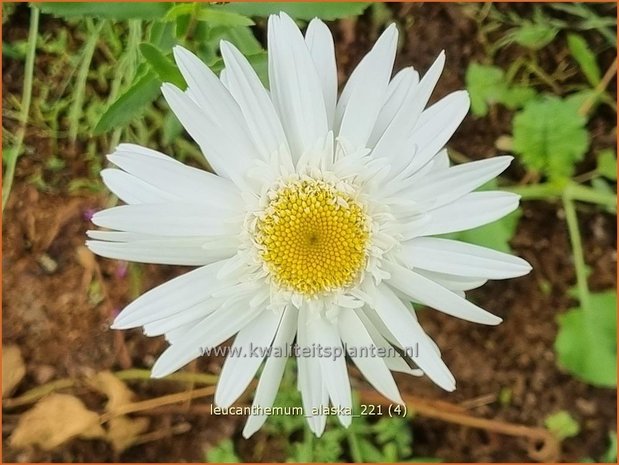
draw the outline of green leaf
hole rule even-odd
[[[176,41],[174,34],[175,26],[175,22],[157,21],[152,24],[149,34],[149,40],[150,44],[165,52],[169,51],[175,45]]]
[[[194,12],[196,7],[193,3],[178,3],[169,9],[164,17],[164,21],[171,21],[177,19],[179,16],[188,15]]]
[[[333,20],[346,17],[359,15],[371,4],[367,2],[266,2],[235,2],[222,5],[215,5],[214,8],[237,13],[248,16],[254,16],[265,17],[272,14],[276,14],[282,11],[299,20],[310,20],[316,17],[326,20]]]
[[[555,343],[555,349],[558,355],[559,363],[576,377],[594,386],[609,387],[617,387],[617,345],[616,341],[617,327],[617,291],[608,291],[601,293],[590,294],[590,309],[574,308],[559,317],[559,330]]]
[[[600,462],[605,463],[617,463],[617,436],[616,432],[609,432],[609,447],[601,458]]]
[[[252,31],[249,27],[227,27],[217,31],[214,35],[218,42],[222,39],[227,40],[237,47],[243,55],[253,55],[263,53],[264,49],[260,43],[255,37]]]
[[[224,26],[228,27],[243,26],[251,26],[255,24],[251,19],[244,15],[237,13],[228,11],[224,11],[212,8],[204,8],[198,11],[196,18],[200,21],[204,21],[208,23],[212,26]]]
[[[141,77],[106,110],[93,130],[94,134],[101,134],[115,128],[124,126],[142,114],[148,104],[155,100],[159,94],[159,90],[161,83],[154,72],[150,71]]]
[[[543,173],[554,179],[561,179],[568,178],[572,175],[575,163],[583,158],[589,146],[589,135],[585,128],[586,118],[578,114],[576,105],[553,96],[529,101],[521,112],[513,118],[513,148],[528,169]]]
[[[597,167],[596,169],[599,174],[609,179],[617,181],[617,159],[616,155],[615,150],[611,149],[606,149],[599,152],[597,156]]]
[[[471,63],[468,68],[465,76],[467,88],[469,92],[471,100],[471,109],[474,115],[479,116],[485,116],[488,111],[488,105],[500,103],[511,109],[519,108],[537,95],[534,89],[526,86],[519,85],[511,87],[508,84],[504,71],[498,67]]]
[[[554,434],[557,439],[561,440],[576,436],[580,431],[580,424],[571,416],[569,412],[563,410],[555,413],[547,417],[544,422],[546,428]]]
[[[601,77],[601,72],[596,60],[596,56],[590,48],[585,40],[582,36],[575,34],[570,34],[568,37],[568,46],[571,53],[574,58],[578,63],[583,73],[586,77],[590,84],[594,87],[599,84]]]
[[[539,50],[551,42],[555,37],[558,32],[558,29],[545,23],[533,23],[527,21],[518,28],[510,33],[509,38],[520,45],[533,50]]]
[[[156,47],[148,43],[141,43],[139,47],[140,51],[147,62],[162,82],[169,82],[184,90],[187,87],[182,75],[177,66]]]
[[[206,453],[206,461],[210,463],[237,463],[241,462],[241,461],[235,452],[233,442],[229,439],[225,439],[216,445],[208,449]]]
[[[475,63],[471,63],[467,69],[465,78],[466,82],[466,86],[469,92],[471,101],[471,109],[474,115],[479,116],[485,116],[488,111],[488,104],[492,104],[500,101],[507,88],[505,77],[503,70],[494,66],[483,65]]]
[[[71,18],[93,17],[104,19],[124,20],[129,19],[153,19],[162,18],[170,7],[170,3],[164,2],[145,2],[141,3],[127,2],[32,2],[31,4],[36,6],[44,13],[48,13],[58,17]]]

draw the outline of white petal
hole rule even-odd
[[[393,78],[389,84],[385,101],[380,111],[368,142],[368,147],[374,147],[406,100],[406,97],[409,92],[413,92],[419,82],[419,78],[418,74],[413,67],[407,67],[398,72]]]
[[[304,305],[299,309],[297,343],[301,351],[297,358],[298,380],[298,384],[302,399],[303,406],[306,414],[309,427],[319,437],[324,430],[326,423],[326,416],[323,414],[315,414],[317,409],[321,409],[328,406],[328,392],[322,376],[319,360],[314,356],[304,354],[303,350],[311,350],[313,341],[309,340],[308,329],[308,310]]]
[[[400,345],[377,314],[375,310],[367,306],[361,311],[356,311],[357,315],[364,325],[376,346],[390,355],[383,359],[387,367],[392,371],[418,376],[424,374],[421,370],[411,368],[401,355],[396,352],[392,357],[393,346],[400,347]],[[415,317],[414,312],[410,313]]]
[[[92,217],[92,222],[99,227],[148,234],[154,232],[162,236],[209,236],[238,234],[241,229],[241,219],[232,219],[227,215],[208,206],[183,204],[165,203],[163,204],[138,204],[118,206],[98,212]]]
[[[322,316],[311,320],[308,324],[308,339],[323,348],[327,349],[332,352],[332,356],[323,356],[318,359],[323,379],[333,406],[337,408],[341,408],[345,410],[352,409],[352,400],[350,382],[348,375],[345,358],[345,354],[339,336],[337,326],[330,322],[326,321]],[[347,428],[350,424],[352,420],[352,415],[339,415],[340,422]]]
[[[165,334],[165,338],[170,344],[174,344],[177,341],[183,339],[188,331],[192,329],[198,321],[193,321],[190,323],[184,324],[175,328],[175,329],[171,330]]]
[[[488,280],[484,278],[474,277],[466,277],[444,273],[429,271],[424,269],[416,268],[415,272],[460,295],[459,292],[478,288],[485,284]]]
[[[257,407],[263,410],[272,406],[276,396],[278,388],[280,384],[288,357],[284,356],[293,340],[296,333],[297,317],[297,311],[294,307],[290,307],[285,310],[279,327],[272,345],[273,354],[279,356],[272,356],[268,357],[258,383],[255,394],[252,406]],[[263,414],[250,415],[243,430],[243,437],[248,438],[261,428],[268,417]],[[276,351],[282,352],[279,355]]]
[[[445,62],[445,52],[441,51],[440,53],[418,84],[415,89],[415,98],[416,104],[413,108],[405,109],[403,106],[401,111],[406,111],[411,112],[409,115],[415,122],[427,104],[442,73]],[[414,109],[414,113],[410,111]]]
[[[252,161],[256,155],[255,147],[250,139],[241,110],[232,96],[213,71],[194,54],[180,46],[176,46],[173,50],[174,56],[180,70],[188,85],[187,94],[196,102],[210,122],[214,123],[212,129],[218,132],[211,133],[208,127],[202,128],[207,137],[223,139],[227,144],[222,146],[237,152],[227,152],[227,159],[222,161],[227,162],[226,171],[230,171],[239,167],[233,163]]]
[[[497,176],[507,168],[514,158],[510,156],[500,156],[494,158],[457,165],[447,169],[436,169],[424,176],[414,175],[411,180],[410,187],[402,191],[398,194],[412,199],[419,204],[427,205],[429,209],[444,205],[457,199],[474,190]]]
[[[333,37],[328,27],[319,18],[314,18],[308,25],[305,35],[305,40],[315,66],[321,84],[327,117],[328,127],[332,129],[334,121],[338,86],[337,77],[337,71]]]
[[[279,16],[275,15],[270,16],[268,24],[268,62],[271,97],[280,117],[295,161],[308,149],[314,146],[318,140],[322,140],[328,132],[328,126],[322,87],[312,58],[302,35],[293,20],[283,12]]]
[[[193,329],[187,332],[185,338],[167,348],[153,366],[151,373],[152,378],[162,378],[184,366],[191,361],[200,356],[207,350],[224,342],[257,317],[256,309],[250,307],[247,301],[238,303],[235,309],[224,308],[212,313],[195,325]]]
[[[228,83],[227,87],[238,104],[242,112],[255,145],[265,160],[270,160],[271,155],[282,147],[287,147],[287,143],[281,123],[271,100],[267,92],[252,67],[244,56],[230,43],[222,41],[220,47],[222,56],[226,65],[226,78]]]
[[[134,177],[150,185],[154,189],[165,193],[165,197],[160,197],[166,201],[171,198],[184,203],[200,203],[224,206],[228,206],[232,209],[239,210],[243,206],[238,188],[229,180],[205,171],[185,165],[161,153],[132,144],[120,144],[117,148],[108,158],[114,164]],[[161,203],[157,199],[145,203]]]
[[[143,181],[138,178],[118,169],[103,169],[100,174],[105,184],[119,199],[128,204],[149,203],[160,203],[178,201],[180,200],[176,197],[157,188]]]
[[[505,279],[526,275],[531,269],[530,265],[521,258],[487,248],[448,239],[425,237],[420,237],[410,241],[403,246],[400,256],[407,266],[414,268],[418,267],[424,269],[438,272],[471,277],[481,277],[491,279]]]
[[[414,300],[429,306],[447,314],[466,320],[482,324],[495,325],[500,323],[502,319],[492,314],[443,287],[429,279],[422,276],[397,264],[385,261],[384,268],[392,274],[389,283],[409,296]]]
[[[404,100],[396,114],[384,130],[382,135],[374,147],[373,156],[377,158],[386,157],[392,161],[392,173],[397,174],[410,164],[412,159],[419,147],[415,148],[411,143],[410,139],[418,121],[442,72],[445,61],[445,54],[441,53],[419,83],[404,96]]]
[[[385,99],[395,57],[398,34],[397,29],[393,23],[385,31],[377,41],[373,48],[362,60],[358,66],[357,78],[346,86],[347,98],[345,105],[338,105],[338,114],[341,114],[341,123],[339,129],[338,136],[345,140],[355,149],[365,148]]]
[[[173,314],[163,318],[143,323],[144,334],[150,337],[158,336],[164,334],[171,343],[175,343],[174,338],[169,336],[169,333],[187,325],[193,323],[190,329],[207,316],[216,310],[220,309],[225,302],[220,299],[209,298],[211,299],[200,302],[193,306],[185,309],[178,313]]]
[[[430,218],[428,222],[420,228],[414,227],[405,227],[404,235],[405,239],[416,237],[451,233],[470,229],[496,221],[518,208],[519,196],[511,193],[496,191],[483,191],[470,193],[453,202],[429,212]]]
[[[396,338],[402,347],[411,348],[418,346],[417,356],[414,361],[434,382],[447,391],[453,391],[455,387],[455,381],[449,370],[440,357],[428,341],[429,339],[417,321],[397,296],[386,286],[382,285],[375,288],[375,308],[378,314]]]
[[[126,242],[86,241],[86,246],[96,254],[108,258],[144,263],[168,264],[173,265],[199,266],[233,256],[238,251],[234,243],[226,248],[218,247],[208,247],[208,243],[204,238],[172,238]]]
[[[112,327],[116,329],[126,329],[140,326],[148,322],[167,317],[191,307],[208,298],[215,290],[221,286],[217,279],[217,273],[228,260],[224,260],[198,268],[171,280],[147,292],[131,303],[117,316]]]
[[[349,350],[349,355],[354,363],[372,386],[383,395],[392,401],[401,404],[403,403],[396,384],[391,373],[382,358],[369,356],[363,356],[360,352],[360,348],[377,348],[363,323],[353,309],[341,311],[338,322],[340,335]]]
[[[248,386],[269,350],[282,316],[270,310],[264,310],[250,325],[240,330],[236,337],[220,374],[215,395],[215,403],[220,407],[226,408],[233,404]]]
[[[427,109],[421,114],[413,132],[407,142],[408,147],[417,147],[412,164],[409,169],[411,173],[422,167],[436,155],[445,145],[452,136],[466,115],[470,106],[470,99],[467,91],[456,91],[442,99]]]
[[[202,108],[189,96],[173,85],[165,83],[161,89],[165,99],[170,107],[185,129],[198,144],[210,164],[217,173],[231,180],[238,186],[247,189],[247,182],[244,177],[244,170],[239,170],[240,166],[250,166],[256,157],[256,150],[247,143],[246,137],[239,136],[238,126],[245,126],[241,116],[234,122],[229,121],[224,124],[225,119],[220,116],[227,110],[222,109],[220,114],[213,108]],[[231,100],[236,104],[230,95]]]

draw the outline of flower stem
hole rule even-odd
[[[353,462],[358,463],[364,463],[363,456],[360,448],[358,440],[354,432],[352,432],[350,426],[346,432],[347,437],[351,455]]]
[[[566,218],[574,259],[574,263],[576,272],[577,286],[580,303],[582,308],[586,311],[590,311],[590,296],[587,281],[586,270],[586,266],[575,206],[573,201],[567,189],[563,197],[563,202]]]
[[[555,183],[546,183],[522,186],[506,187],[502,189],[522,196],[522,200],[547,200],[555,198],[558,199],[568,195],[570,199],[599,205],[611,208],[616,208],[617,203],[616,196],[611,193],[599,192],[590,187],[585,186],[569,181],[567,185]]]
[[[20,126],[18,130],[14,147],[9,151],[6,162],[6,168],[3,179],[2,198],[2,210],[3,212],[9,197],[12,186],[15,170],[17,160],[20,154],[25,134],[31,102],[33,74],[40,10],[35,6],[31,6],[31,13],[29,31],[27,44],[26,57],[22,95],[21,106],[19,118]]]

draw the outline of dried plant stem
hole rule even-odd
[[[215,386],[209,386],[199,389],[166,395],[146,400],[123,405],[111,412],[103,414],[100,418],[101,423],[108,421],[112,418],[118,416],[145,410],[150,410],[161,406],[183,402],[189,399],[192,399],[214,395],[215,390]]]
[[[489,432],[502,434],[517,437],[524,437],[535,442],[541,443],[541,448],[529,450],[529,454],[535,459],[543,461],[556,461],[559,455],[560,447],[559,441],[548,430],[538,427],[532,427],[500,421],[481,418],[465,413],[460,413],[453,410],[448,411],[442,407],[438,407],[433,401],[404,395],[403,399],[408,409],[422,416],[473,428],[485,430]],[[375,391],[360,391],[361,402],[371,404],[388,404],[390,403]]]
[[[3,408],[10,409],[34,403],[43,397],[53,392],[74,387],[82,384],[82,380],[76,379],[66,378],[52,381],[34,388],[28,391],[19,397],[6,399],[3,400]],[[213,375],[199,373],[179,372],[170,375],[160,381],[191,382],[197,385],[212,385],[216,384],[218,377]],[[153,381],[150,375],[150,370],[144,369],[130,369],[112,373],[118,378],[124,381],[145,380]]]
[[[583,116],[587,115],[593,106],[598,96],[604,92],[617,72],[617,58],[615,58],[613,62],[608,69],[596,87],[595,87],[593,95],[592,95],[584,101],[581,107],[579,108],[578,113]]]

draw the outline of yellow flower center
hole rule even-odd
[[[367,219],[362,205],[348,195],[327,182],[313,179],[305,179],[287,184],[275,191],[264,213],[257,221],[255,240],[259,246],[261,255],[276,282],[284,288],[311,297],[348,286],[356,280],[365,264],[369,232]]]

